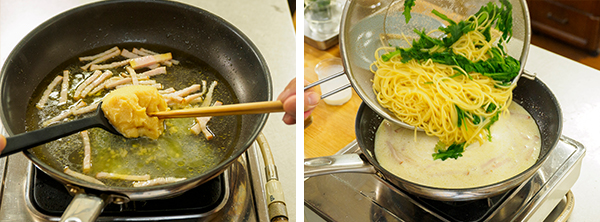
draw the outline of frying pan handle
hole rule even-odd
[[[337,173],[346,173],[350,172],[355,173],[375,173],[376,171],[374,167],[370,164],[362,159],[359,154],[345,154],[341,155],[335,155],[322,157],[310,158],[304,160],[304,178],[328,174]]]
[[[78,193],[73,199],[63,214],[60,221],[63,222],[88,222],[95,221],[102,211],[107,204],[107,201],[97,196],[90,195],[83,193]]]

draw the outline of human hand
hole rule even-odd
[[[0,135],[0,154],[6,146],[7,140],[6,142],[6,138],[2,135]]]
[[[282,102],[285,113],[283,118],[283,122],[289,125],[296,123],[296,80],[294,77],[286,87],[282,93],[278,96],[277,100]],[[304,120],[308,117],[314,109],[320,100],[320,94],[313,89],[310,89],[304,92]],[[304,79],[304,85],[308,85],[310,83]]]
[[[321,99],[320,94],[316,91],[315,87],[309,89],[304,92],[304,118],[305,120],[309,117],[312,112],[316,107]],[[310,82],[306,80],[304,80],[304,86],[305,86],[311,83]]]
[[[294,78],[285,88],[282,93],[278,96],[277,100],[281,101],[283,105],[283,108],[285,112],[283,119],[282,118],[283,122],[289,125],[297,123],[296,122],[296,78]]]

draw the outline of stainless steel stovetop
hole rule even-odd
[[[264,179],[264,171],[260,156],[260,148],[256,142],[223,173],[225,192],[225,196],[212,210],[203,213],[182,215],[165,215],[129,217],[100,215],[97,221],[217,221],[268,221],[268,216]],[[16,154],[0,160],[0,178],[2,182],[0,193],[0,221],[60,221],[59,216],[46,214],[37,209],[31,201],[31,189],[35,166],[22,154]]]
[[[565,201],[570,201],[571,208],[573,198],[569,191],[579,176],[582,160],[586,150],[582,144],[563,135],[558,145],[552,152],[547,160],[536,173],[533,177],[518,187],[500,196],[479,201],[474,207],[467,206],[463,207],[461,202],[452,202],[448,203],[424,200],[401,191],[372,174],[346,173],[326,175],[309,178],[304,181],[304,192],[305,214],[306,221],[461,221],[463,217],[471,221],[543,221],[549,218],[550,213],[556,208],[566,206]],[[337,154],[357,153],[361,150],[354,141]],[[569,213],[560,215],[565,221]],[[469,215],[481,215],[470,218]]]

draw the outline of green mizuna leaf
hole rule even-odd
[[[518,75],[520,68],[520,62],[511,56],[505,56],[504,48],[500,43],[489,51],[491,58],[485,61],[471,61],[462,56],[455,54],[450,50],[450,46],[453,44],[464,34],[472,31],[487,19],[493,21],[484,26],[482,33],[488,41],[491,39],[491,30],[492,24],[503,33],[502,38],[507,42],[512,34],[512,5],[506,0],[501,0],[501,6],[497,6],[491,2],[481,7],[474,17],[457,23],[440,12],[434,10],[431,12],[450,25],[438,28],[446,34],[442,39],[436,39],[426,35],[426,30],[420,30],[415,29],[414,32],[420,36],[420,40],[413,40],[411,48],[404,49],[397,47],[395,51],[382,55],[382,61],[388,61],[395,56],[401,56],[401,62],[407,62],[413,59],[420,61],[431,59],[435,62],[448,65],[455,65],[460,67],[467,72],[463,74],[471,78],[468,73],[477,72],[496,80],[498,85],[505,86],[510,84],[512,80]],[[407,0],[404,5],[405,9],[403,13],[408,21],[410,18],[410,10],[414,4],[414,0]],[[431,50],[438,45],[435,51]]]
[[[418,62],[423,62],[430,59],[434,62],[441,64],[456,66],[461,68],[455,68],[456,73],[449,77],[454,78],[464,75],[472,80],[471,73],[479,73],[495,80],[496,86],[508,86],[519,73],[520,69],[520,62],[506,53],[503,43],[509,41],[512,35],[512,6],[508,0],[500,0],[500,6],[490,2],[481,7],[479,11],[466,20],[456,22],[437,10],[431,12],[449,25],[437,28],[445,34],[439,39],[428,36],[426,30],[412,30],[421,38],[412,41],[412,47],[408,48],[396,47],[394,51],[381,55],[382,61],[388,61],[394,57],[400,56],[400,61],[404,63],[414,60]],[[502,37],[496,46],[487,51],[489,58],[484,61],[472,61],[461,55],[455,54],[450,47],[466,33],[477,30],[481,32],[487,41],[491,41],[491,36],[492,27],[502,32]],[[440,142],[435,147],[434,159],[446,160],[448,158],[456,158],[461,157],[466,143],[454,144],[445,149],[446,145]],[[478,116],[455,105],[458,119],[457,126],[467,128],[468,122],[478,125],[482,124],[487,120],[482,116]],[[488,140],[491,140],[490,126],[499,119],[500,112],[496,104],[490,103],[482,106],[489,115],[495,112],[483,128],[487,131]],[[415,4],[415,0],[405,0],[404,5],[404,14],[407,24],[411,18],[410,11]],[[432,82],[425,82],[425,84],[432,84]]]
[[[404,10],[402,14],[405,16],[405,22],[408,23],[410,22],[411,16],[410,11],[411,11],[413,6],[415,6],[415,0],[405,0],[404,5]]]
[[[446,149],[445,150],[441,149],[438,149],[439,146],[444,146],[444,144],[440,142],[436,145],[436,153],[431,154],[433,155],[434,160],[440,159],[443,161],[449,158],[457,159],[458,157],[462,157],[462,153],[464,152],[465,143],[453,144]]]

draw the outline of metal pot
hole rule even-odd
[[[477,187],[461,189],[450,189],[427,186],[408,181],[391,173],[378,164],[374,151],[375,133],[384,118],[373,110],[363,103],[359,109],[356,121],[356,137],[362,153],[313,158],[305,160],[304,167],[305,178],[324,174],[348,172],[361,173],[374,173],[381,179],[387,181],[398,188],[425,198],[443,201],[463,201],[479,199],[495,196],[511,189],[531,178],[556,146],[560,138],[562,130],[562,113],[557,100],[547,86],[538,79],[532,80],[522,78],[513,92],[513,102],[519,104],[529,112],[539,127],[541,139],[541,150],[537,162],[526,170],[510,178],[488,185]]]
[[[258,50],[248,38],[236,28],[219,17],[201,9],[175,2],[146,0],[120,0],[118,1],[104,1],[78,7],[55,16],[34,29],[15,47],[6,60],[0,76],[0,87],[2,99],[0,106],[2,122],[10,135],[22,133],[26,130],[26,110],[35,88],[56,68],[65,62],[91,50],[127,43],[136,43],[168,47],[196,57],[218,71],[223,79],[231,86],[240,103],[272,100],[271,78],[265,61]],[[168,197],[180,194],[209,180],[220,174],[250,146],[262,129],[267,119],[268,114],[241,115],[239,137],[229,149],[229,155],[213,168],[200,175],[175,183],[143,188],[101,186],[74,178],[48,165],[31,152],[24,152],[27,157],[42,171],[65,184],[70,191],[77,194],[62,219],[78,216],[82,221],[94,220],[100,213],[105,204]]]

